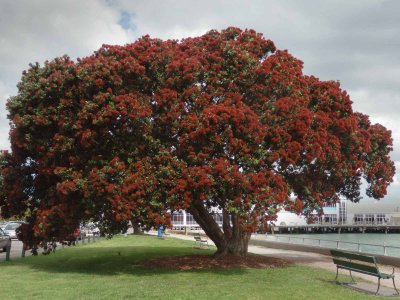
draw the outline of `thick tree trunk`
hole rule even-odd
[[[136,235],[140,235],[144,234],[142,230],[138,225],[134,225],[133,228],[133,234]]]
[[[229,240],[225,240],[223,244],[218,247],[217,246],[217,251],[215,254],[216,257],[222,257],[228,255],[234,255],[243,256],[247,255],[248,251],[248,247],[249,239],[251,234],[246,232],[242,232],[240,235],[233,237],[232,236]]]
[[[213,241],[217,248],[216,257],[222,257],[228,255],[246,256],[248,252],[248,245],[251,233],[243,231],[238,221],[238,217],[223,210],[223,226],[221,229],[204,206],[202,203],[194,203],[190,210],[196,221],[202,228],[208,237]]]
[[[133,234],[135,235],[139,235],[143,234],[143,232],[139,225],[133,220],[131,220],[131,222],[133,229]]]

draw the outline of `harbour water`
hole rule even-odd
[[[400,257],[400,233],[343,233],[339,234],[335,233],[319,234],[315,233],[313,234],[277,234],[273,235],[269,234],[267,236],[267,240],[316,246],[316,247],[337,248],[345,250],[389,256]]]

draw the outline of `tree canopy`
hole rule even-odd
[[[362,178],[368,183],[367,195],[378,199],[384,196],[394,174],[394,165],[389,156],[392,146],[391,132],[379,124],[371,124],[368,116],[353,111],[349,96],[336,81],[324,81],[302,74],[303,63],[286,51],[276,50],[274,43],[253,30],[245,30],[231,27],[221,31],[213,30],[199,37],[165,41],[144,36],[133,43],[122,46],[104,45],[92,55],[75,61],[65,56],[46,61],[43,66],[34,63],[23,74],[17,95],[10,98],[7,105],[11,127],[10,136],[12,150],[2,167],[3,183],[0,203],[3,216],[25,216],[29,222],[35,241],[62,240],[72,233],[81,221],[92,220],[99,222],[105,232],[112,234],[124,228],[130,219],[149,227],[169,223],[171,212],[184,209],[192,213],[195,219],[217,246],[219,254],[245,254],[250,233],[274,220],[278,211],[283,208],[307,215],[321,208],[325,202],[334,203],[342,196],[352,201],[359,201]],[[223,227],[219,228],[212,217],[211,207],[218,207],[223,213]]]

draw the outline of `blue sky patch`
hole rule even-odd
[[[121,26],[122,28],[126,30],[130,29],[134,30],[135,29],[135,25],[133,23],[133,18],[132,14],[131,14],[126,11],[122,11],[119,22],[118,22]]]

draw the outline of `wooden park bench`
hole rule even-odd
[[[195,243],[195,247],[197,248],[204,249],[209,249],[208,240],[206,237],[201,237],[200,233],[196,233],[194,236]]]
[[[380,287],[380,279],[392,279],[394,288],[398,294],[400,294],[396,287],[394,279],[394,267],[392,274],[381,273],[378,267],[378,262],[377,258],[371,255],[367,255],[358,253],[342,251],[338,250],[330,250],[331,256],[332,254],[333,261],[337,268],[337,272],[335,280],[337,280],[339,273],[339,269],[349,270],[352,281],[355,282],[354,278],[352,276],[352,272],[356,272],[373,276],[378,277],[378,287],[375,295],[378,294]]]

